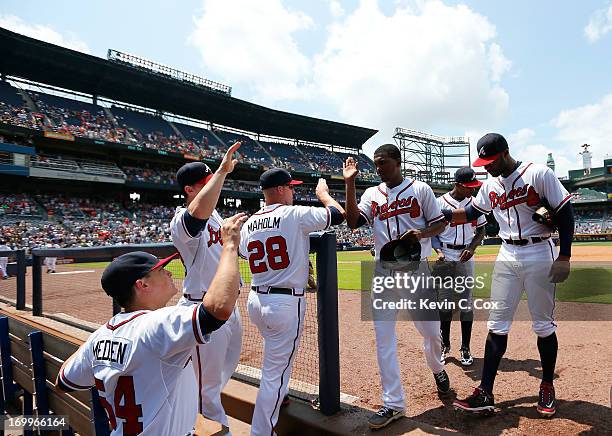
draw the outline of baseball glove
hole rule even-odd
[[[308,290],[316,290],[317,286],[316,278],[315,278],[313,265],[312,264],[310,260],[309,259],[309,264],[308,285]]]
[[[421,256],[421,246],[419,242],[408,241],[399,239],[391,241],[384,245],[380,252],[380,260],[383,268],[387,269],[407,271],[413,271],[418,269]]]
[[[431,271],[431,275],[434,277],[441,277],[443,280],[447,277],[453,277],[455,268],[456,262],[450,262],[443,260],[437,260],[433,265]]]
[[[547,202],[542,202],[542,205],[536,210],[532,216],[533,220],[548,227],[552,230],[555,230],[557,226],[556,225],[554,213],[553,214],[552,209]]]

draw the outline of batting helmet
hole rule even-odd
[[[399,239],[400,240],[394,240],[389,242],[382,247],[380,254],[381,265],[386,269],[409,271],[413,271],[418,269],[421,256],[421,246],[419,242],[408,241]]]

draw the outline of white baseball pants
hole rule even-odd
[[[495,334],[508,334],[523,291],[527,294],[528,306],[532,320],[532,330],[540,337],[547,337],[556,331],[556,325],[554,321],[555,291],[555,284],[550,282],[548,275],[551,266],[557,255],[557,249],[549,238],[544,242],[522,246],[514,246],[503,243],[500,249],[494,268],[491,289],[491,301],[499,303],[499,309],[492,309],[489,314],[488,329]]]
[[[221,402],[221,392],[235,371],[240,358],[242,343],[242,324],[239,310],[237,304],[232,314],[223,326],[210,334],[210,340],[205,344],[197,345],[192,354],[192,360],[199,387],[199,412],[206,417],[228,427],[228,419]],[[182,297],[178,305],[190,305],[196,304]]]
[[[251,290],[248,297],[247,307],[250,320],[255,324],[262,336],[264,344],[262,374],[251,426],[251,436],[271,435],[277,422],[281,404],[284,397],[287,393],[292,367],[297,353],[304,324],[306,305],[306,297],[280,294],[259,294]]]
[[[378,364],[381,375],[382,392],[382,399],[384,406],[397,410],[404,410],[406,406],[404,390],[402,386],[400,370],[397,355],[397,347],[396,324],[398,310],[385,309],[374,321]],[[414,325],[417,330],[423,338],[423,349],[428,366],[434,374],[441,372],[444,368],[440,361],[441,351],[440,322],[428,317],[422,320],[417,320],[418,316],[412,316]],[[429,277],[429,270],[426,261],[422,261],[417,272]],[[375,276],[390,275],[391,271],[376,267]],[[398,297],[405,297],[405,293],[398,293]],[[435,290],[432,294],[435,300]]]

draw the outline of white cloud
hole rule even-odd
[[[335,0],[330,0],[329,5],[331,15],[335,18],[339,18],[345,15],[345,11],[340,2],[341,1]]]
[[[47,42],[86,53],[91,53],[91,51],[86,43],[73,34],[69,33],[62,34],[50,27],[40,24],[30,24],[25,22],[19,17],[12,15],[0,15],[0,27],[4,28],[17,33]]]
[[[252,89],[255,100],[271,101],[285,99],[305,98],[304,82],[308,77],[312,62],[300,50],[294,38],[296,32],[310,28],[313,24],[312,18],[301,12],[289,10],[283,6],[280,0],[204,0],[201,15],[195,18],[195,29],[189,40],[200,52],[206,70],[220,77],[222,81],[243,85]]]
[[[492,80],[495,82],[499,82],[503,74],[509,70],[512,64],[503,54],[501,47],[497,43],[493,43],[489,45],[488,55],[491,62],[491,66]]]
[[[392,14],[383,14],[376,0],[361,0],[357,8],[327,27],[324,47],[312,56],[305,55],[296,42],[295,34],[300,31],[314,31],[313,19],[298,11],[290,11],[278,0],[237,0],[227,1],[203,0],[202,13],[195,20],[196,28],[189,40],[199,49],[206,71],[212,76],[253,91],[251,98],[267,103],[311,100],[332,109],[326,111],[339,120],[379,128],[384,141],[390,142],[394,126],[400,126],[425,130],[440,128],[461,130],[482,128],[499,120],[507,111],[510,98],[499,82],[510,66],[501,48],[495,41],[496,29],[487,19],[464,5],[446,6],[441,1],[397,3]],[[440,134],[457,134],[456,130]]]
[[[414,8],[398,7],[392,15],[384,15],[375,0],[364,0],[343,22],[332,24],[324,51],[315,58],[313,87],[325,101],[336,107],[340,118],[349,122],[379,128],[382,132],[367,143],[366,150],[370,151],[377,144],[391,139],[394,127],[399,126],[455,136],[457,131],[438,132],[439,128],[463,130],[479,129],[495,123],[506,113],[510,98],[498,82],[510,65],[501,48],[494,42],[495,28],[487,19],[463,5],[449,7],[438,1],[419,3]]]
[[[551,144],[547,145],[537,142],[536,137],[536,132],[530,128],[523,128],[507,136],[511,154],[516,160],[532,162],[540,164],[546,164],[549,152],[553,154],[553,158],[555,162],[555,174],[560,177],[568,175],[568,170],[577,168],[576,158],[572,156],[572,150],[568,147],[561,147],[557,144]]]
[[[522,146],[527,144],[535,135],[535,131],[529,128],[523,128],[509,135],[508,140],[510,144],[517,144]]]
[[[609,32],[612,28],[612,4],[607,9],[605,8],[597,10],[591,15],[588,23],[584,30],[585,36],[590,43],[594,43]]]
[[[604,157],[609,157],[609,150],[611,150],[612,134],[612,93],[603,97],[595,103],[561,111],[552,123],[558,130],[557,138],[561,143],[569,158],[573,159],[573,169],[580,168],[582,164],[578,157],[579,147],[586,143],[592,146],[590,150],[593,154],[593,167],[602,166]]]

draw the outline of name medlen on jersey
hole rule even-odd
[[[111,364],[111,366],[117,366],[122,368],[126,365],[127,357],[129,356],[131,348],[131,341],[121,338],[114,338],[112,339],[102,339],[95,342],[93,346],[94,362],[105,364],[107,362]]]

